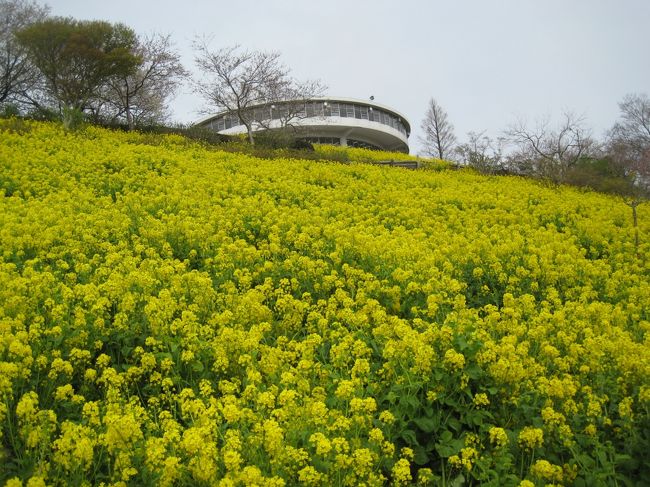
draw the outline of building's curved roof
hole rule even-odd
[[[312,101],[335,102],[351,103],[381,109],[394,115],[399,118],[404,125],[407,131],[407,135],[410,135],[411,129],[409,121],[403,114],[392,108],[374,101],[348,97],[340,97],[328,96],[326,97],[317,97],[305,99],[304,102]],[[194,125],[202,125],[225,114],[229,113],[229,110],[225,110],[202,118],[195,122]],[[248,108],[254,109],[255,108],[269,105],[269,102],[252,105]],[[277,102],[273,104],[281,104],[282,100]],[[294,102],[297,100],[289,100],[286,102]]]
[[[343,145],[350,143],[364,146],[405,152],[409,152],[408,139],[411,130],[409,122],[400,112],[371,100],[364,100],[346,97],[315,97],[309,98],[260,103],[246,108],[254,112],[255,125],[253,131],[282,128],[284,122],[281,121],[283,104],[292,105],[297,110],[295,119],[290,125],[295,128],[300,127],[308,132],[304,134],[306,139],[325,140],[338,137],[339,143]],[[245,133],[246,129],[238,115],[232,111],[224,110],[199,120],[195,124],[212,128],[221,134],[232,135]],[[304,104],[304,111],[296,108]],[[289,110],[289,118],[293,112]]]

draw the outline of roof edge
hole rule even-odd
[[[409,120],[400,112],[388,106],[378,103],[373,100],[366,100],[349,97],[342,97],[327,96],[321,97],[305,98],[304,101],[343,102],[376,107],[391,113],[399,117],[407,126],[408,133],[411,134],[411,126]],[[192,125],[200,125],[231,111],[229,110],[224,110],[202,118],[193,123]],[[253,108],[261,106],[268,105],[268,103],[260,103],[249,106],[249,108]],[[284,101],[299,101],[297,100],[283,100],[276,103],[281,103]]]

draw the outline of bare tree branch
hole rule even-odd
[[[23,0],[1,0],[0,5],[0,103],[16,103],[20,105],[33,105],[32,100],[36,100],[37,96],[34,92],[39,86],[41,75],[29,59],[26,49],[15,38],[16,33],[32,24],[44,20],[47,16],[50,9],[46,6],[41,6],[34,2]]]
[[[437,157],[443,159],[450,156],[456,142],[456,138],[454,132],[454,127],[448,119],[448,115],[435,100],[431,97],[425,117],[420,125],[425,135],[419,139],[424,146],[424,153],[429,156]]]
[[[131,130],[140,123],[149,123],[160,122],[166,118],[167,101],[173,96],[180,83],[187,77],[188,73],[181,64],[179,54],[173,50],[172,42],[169,35],[165,36],[155,34],[138,38],[134,53],[142,60],[134,73],[113,78],[108,83],[99,103],[109,106],[105,109],[111,114],[113,119],[124,119]]]
[[[467,137],[468,141],[455,147],[455,151],[464,165],[471,167],[482,173],[489,174],[495,173],[503,169],[503,154],[504,138],[499,138],[495,141],[489,137],[483,132],[468,132]]]
[[[623,100],[619,105],[621,112],[621,119],[613,126],[608,135],[609,142],[614,142],[619,145],[624,145],[628,151],[635,152],[638,159],[650,146],[650,100],[646,94],[630,94],[625,96]]]
[[[619,106],[621,113],[620,120],[613,126],[608,135],[608,149],[611,156],[614,161],[634,183],[630,196],[632,201],[636,204],[650,196],[650,99],[644,94],[632,94],[625,96]]]
[[[254,143],[253,133],[254,113],[250,108],[254,106],[268,101],[271,87],[278,86],[283,83],[289,71],[279,62],[280,54],[276,52],[263,52],[242,50],[238,45],[220,49],[216,51],[211,50],[206,39],[195,41],[194,47],[197,53],[195,60],[204,77],[194,82],[195,92],[199,93],[209,104],[209,110],[226,110],[235,113],[246,127],[250,143]]]
[[[521,119],[512,124],[506,132],[508,139],[519,149],[515,158],[520,162],[520,169],[525,168],[525,172],[531,172],[536,176],[558,183],[564,182],[568,170],[577,164],[580,159],[590,154],[595,145],[588,130],[584,125],[584,119],[570,112],[564,112],[561,124],[555,129],[550,128],[548,119],[539,121],[535,128],[530,128],[526,122]]]
[[[254,132],[263,129],[282,127],[294,127],[296,121],[306,114],[306,101],[322,94],[325,88],[319,81],[298,82],[289,76],[289,69],[282,65],[279,52],[248,51],[236,46],[223,48],[215,51],[211,49],[205,39],[195,41],[196,64],[204,77],[193,82],[195,92],[201,95],[208,103],[206,113],[217,111],[228,111],[236,114],[240,121],[246,128],[250,143],[254,144]]]

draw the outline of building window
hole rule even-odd
[[[355,114],[354,113],[354,105],[348,104],[340,104],[340,116],[343,117],[354,118]]]
[[[284,118],[344,117],[371,121],[389,126],[408,137],[408,131],[403,120],[399,117],[381,109],[362,104],[344,103],[324,101],[310,101],[306,102],[281,102],[252,108],[245,116],[259,122]],[[243,124],[235,113],[227,113],[212,121],[207,125],[220,132]]]
[[[336,145],[336,146],[340,145],[340,138],[336,137],[306,137],[302,139],[310,143],[315,144],[323,144]]]
[[[347,145],[350,147],[357,147],[375,150],[380,150],[382,149],[378,146],[373,144],[358,140],[354,139],[347,139]]]

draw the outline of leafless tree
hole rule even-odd
[[[498,138],[494,140],[488,136],[483,132],[469,132],[467,135],[467,142],[461,144],[456,147],[455,151],[458,155],[460,160],[463,164],[471,167],[482,173],[492,174],[502,169],[504,140],[503,138]]]
[[[421,128],[425,135],[419,138],[424,147],[424,153],[429,156],[436,157],[443,159],[450,156],[456,142],[456,137],[454,133],[454,128],[449,120],[446,111],[431,97],[424,119],[421,124]]]
[[[99,111],[108,110],[113,119],[125,120],[130,130],[140,123],[155,123],[166,119],[167,102],[174,94],[179,85],[188,74],[181,63],[179,54],[174,50],[169,36],[155,35],[138,37],[134,53],[141,61],[134,73],[113,78],[109,80],[100,101],[104,106]]]
[[[644,155],[650,147],[650,100],[646,94],[630,94],[625,96],[623,100],[619,105],[621,113],[621,119],[614,125],[609,134],[609,141],[618,145],[626,148],[628,157],[639,161],[644,159]]]
[[[281,63],[279,52],[248,51],[236,46],[224,48],[215,51],[211,50],[205,39],[195,42],[196,64],[204,77],[194,81],[194,88],[209,104],[208,110],[226,110],[236,114],[241,122],[246,128],[250,143],[254,144],[254,133],[260,120],[269,120],[272,116],[273,103],[295,98],[297,88],[295,83],[289,76],[289,70]],[[261,106],[269,107],[268,117]]]
[[[303,81],[291,80],[289,84],[281,87],[281,91],[270,94],[270,103],[254,111],[253,116],[255,127],[277,134],[280,138],[291,138],[303,133],[305,129],[301,124],[301,120],[308,118],[325,117],[326,103],[316,99],[324,93],[326,87],[318,80]]]
[[[650,197],[650,100],[646,94],[628,94],[619,105],[621,113],[620,120],[613,126],[608,135],[608,152],[615,163],[632,182],[625,196],[625,202],[631,207],[635,232],[635,246],[638,250],[639,244],[637,206]]]
[[[236,114],[247,130],[249,141],[254,144],[254,132],[274,128],[293,129],[293,134],[297,131],[300,119],[310,116],[309,109],[310,100],[323,94],[325,88],[320,81],[297,81],[289,76],[289,70],[280,61],[280,53],[272,52],[246,51],[237,46],[211,51],[204,39],[194,44],[198,54],[196,60],[197,64],[203,73],[209,75],[208,79],[194,82],[195,91],[202,95],[210,105],[206,112],[213,110],[226,110]],[[273,131],[283,136],[287,132]]]
[[[15,39],[15,33],[36,22],[44,20],[49,12],[49,8],[27,0],[0,0],[0,103],[9,103],[26,104],[36,100],[35,90],[40,80],[41,76],[28,57],[26,49]]]
[[[589,156],[595,145],[589,131],[584,124],[584,119],[566,111],[558,128],[551,128],[548,120],[540,121],[534,128],[530,128],[524,120],[519,120],[506,131],[507,138],[517,147],[518,151],[515,157],[520,161],[520,169],[524,168],[524,172],[531,172],[533,176],[539,177],[557,184],[564,181],[568,170],[579,162],[581,158]]]

